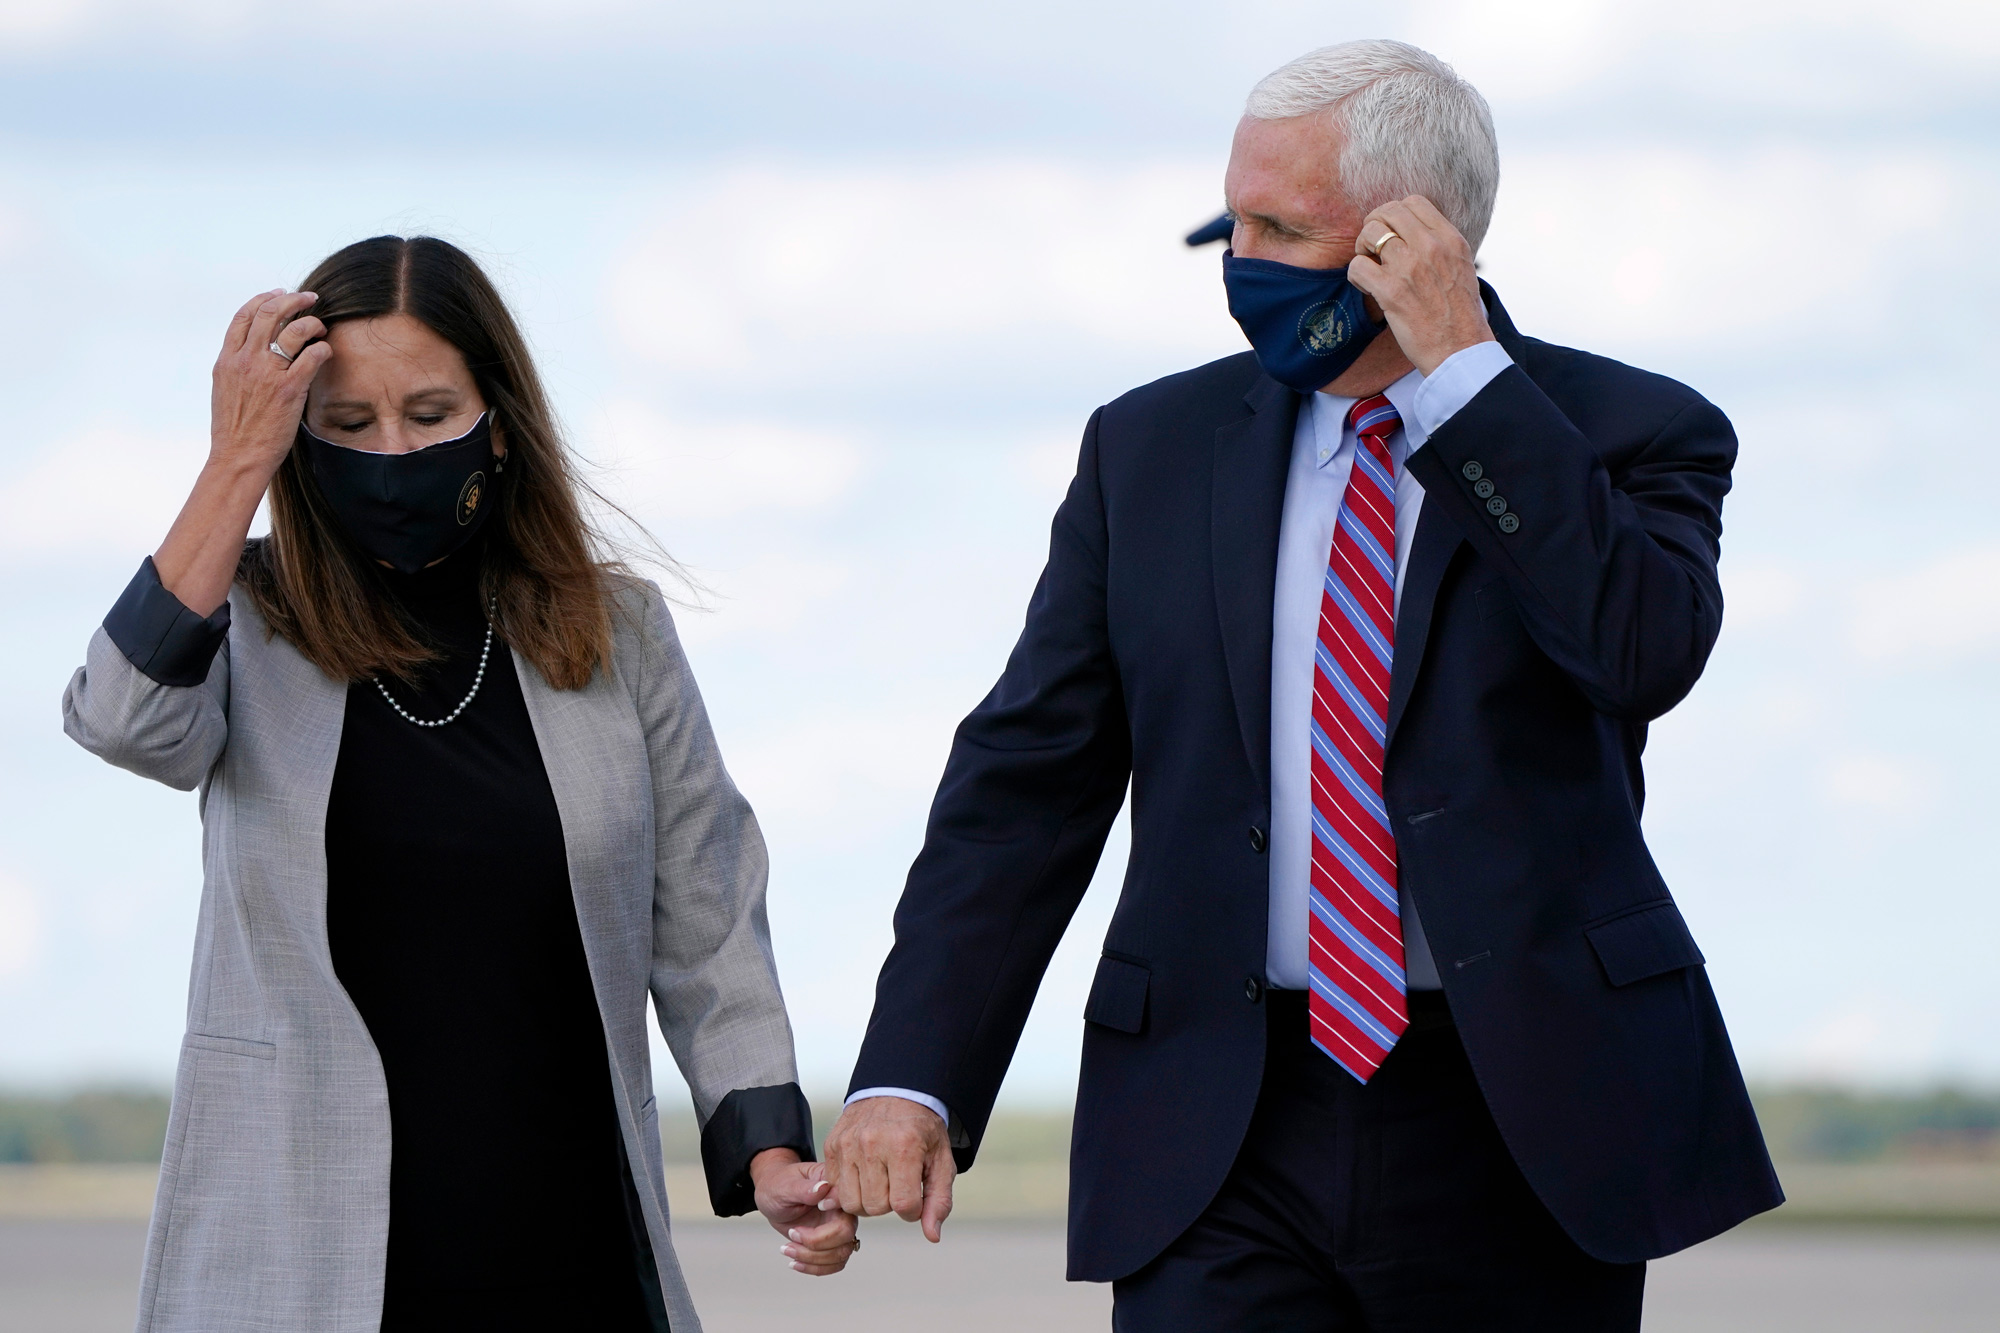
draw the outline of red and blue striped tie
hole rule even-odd
[[[1383,794],[1383,765],[1394,640],[1395,535],[1395,469],[1388,441],[1401,419],[1387,398],[1379,395],[1356,404],[1349,416],[1357,437],[1354,458],[1335,529],[1322,598],[1311,730],[1313,838],[1309,901],[1309,1005],[1312,1042],[1357,1079],[1367,1083],[1409,1025],[1395,847]]]

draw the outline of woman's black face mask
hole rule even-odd
[[[408,575],[453,554],[477,534],[498,501],[493,491],[504,462],[492,455],[491,414],[485,412],[465,435],[411,452],[395,454],[366,452],[325,441],[300,424],[300,445],[307,450],[313,477],[344,531],[365,554]]]

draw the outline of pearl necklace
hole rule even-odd
[[[409,723],[422,728],[434,728],[443,726],[457,719],[471,703],[479,690],[487,667],[494,636],[492,619],[498,600],[489,603],[488,624],[481,656],[473,684],[465,698],[446,716],[440,719],[427,721],[416,718],[402,707],[391,695],[379,677],[372,678],[382,697],[396,713]]]

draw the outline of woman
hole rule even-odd
[[[256,296],[235,315],[214,373],[211,454],[177,520],[97,631],[64,699],[67,734],[108,761],[182,790],[201,787],[205,874],[185,1039],[148,1250],[140,1330],[698,1329],[670,1239],[644,1019],[648,992],[702,1117],[704,1166],[717,1213],[764,1212],[799,1272],[835,1273],[856,1247],[853,1218],[827,1211],[767,935],[764,844],[724,766],[660,593],[605,560],[525,344],[497,293],[469,256],[439,239],[379,237],[323,261],[299,292]],[[255,509],[269,492],[271,535],[245,543]]]

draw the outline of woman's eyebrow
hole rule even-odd
[[[452,386],[436,386],[415,391],[406,395],[403,401],[405,407],[432,399],[457,400],[461,392]]]

